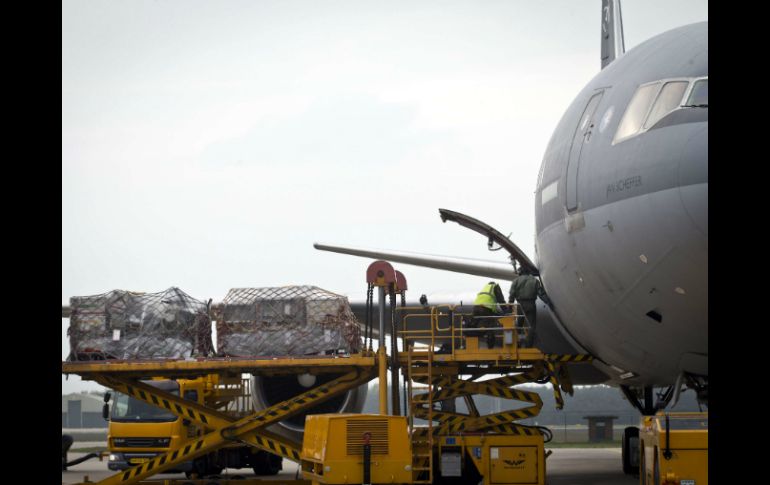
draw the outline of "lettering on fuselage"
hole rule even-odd
[[[611,194],[623,191],[642,186],[642,176],[632,176],[607,185],[607,190],[606,195],[608,199]]]

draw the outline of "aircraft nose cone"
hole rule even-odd
[[[679,165],[679,192],[685,210],[695,227],[708,238],[708,126],[706,122],[705,126],[699,127],[689,138],[683,147],[683,150]]]

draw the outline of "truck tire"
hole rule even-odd
[[[189,479],[193,473],[197,474],[199,479],[202,478],[214,475],[219,475],[224,468],[216,462],[214,457],[210,455],[206,455],[196,458],[193,462],[193,470],[189,472],[185,472],[185,474]]]
[[[266,452],[262,452],[254,456],[253,455],[252,468],[254,474],[260,476],[277,475],[282,469],[282,457]]]
[[[252,468],[254,474],[260,476],[269,476],[278,474],[280,470],[278,467],[267,465],[258,465],[253,467]]]
[[[638,460],[640,451],[639,444],[639,428],[635,427],[626,427],[623,432],[622,439],[622,444],[621,448],[622,452],[622,460],[623,472],[627,475],[639,475],[639,460]]]

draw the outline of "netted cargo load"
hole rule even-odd
[[[362,345],[360,327],[345,297],[314,286],[288,286],[284,287],[230,289],[216,318],[218,354],[228,356],[282,356],[327,354],[341,351],[352,353],[359,351]]]
[[[211,334],[211,322],[207,304],[191,297],[179,289],[173,287],[158,293],[141,293],[117,290],[98,295],[74,297],[70,299],[71,314],[68,332],[71,350],[69,360],[139,359],[174,359],[210,356],[213,352]]]

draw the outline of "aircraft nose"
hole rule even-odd
[[[695,130],[684,145],[679,165],[679,190],[683,206],[696,228],[708,238],[708,124]]]

